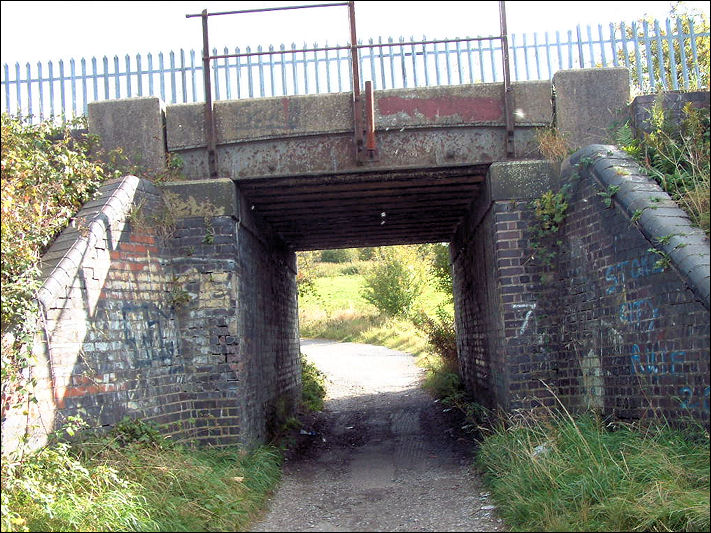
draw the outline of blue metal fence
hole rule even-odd
[[[685,26],[680,19],[662,22],[598,25],[562,32],[509,35],[509,49],[512,81],[549,80],[556,71],[566,69],[619,66],[629,67],[631,81],[638,92],[647,93],[672,89],[700,89],[709,87],[709,71],[699,65],[700,39],[709,38],[709,32],[696,32],[691,19]],[[86,113],[88,102],[136,96],[158,96],[167,103],[204,102],[201,54],[181,49],[178,53],[141,54],[65,61],[3,65],[0,98],[2,111],[29,117],[36,122],[52,116],[67,120]],[[352,91],[350,52],[346,50],[297,51],[311,46],[293,44],[288,48],[284,45],[230,50],[225,47],[224,54],[281,51],[288,53],[219,59],[212,62],[214,100]],[[501,48],[498,39],[462,43],[418,44],[400,37],[367,41],[359,54],[361,78],[372,81],[375,89],[384,89],[494,82],[501,81]]]

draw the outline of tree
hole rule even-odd
[[[655,81],[655,89],[661,90],[661,76],[663,75],[668,90],[674,86],[672,80],[676,80],[677,86],[681,89],[685,88],[684,63],[687,71],[688,86],[708,89],[710,85],[709,22],[707,14],[689,7],[683,2],[675,2],[670,11],[668,28],[666,24],[657,27],[651,17],[638,20],[633,26],[625,26],[625,39],[629,42],[634,40],[635,30],[640,47],[638,51],[620,49],[617,54],[621,64],[629,66],[631,81],[647,90],[651,90],[650,75]],[[645,32],[649,41],[649,46],[644,46]],[[689,36],[693,28],[694,43]],[[698,36],[704,32],[706,36]]]

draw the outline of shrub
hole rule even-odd
[[[1,121],[1,210],[2,223],[0,227],[2,246],[1,273],[1,287],[2,309],[0,318],[2,337],[2,413],[19,401],[26,392],[26,385],[21,377],[23,369],[30,363],[27,342],[33,332],[32,321],[27,319],[34,313],[33,295],[39,285],[39,258],[60,231],[65,227],[84,202],[88,200],[105,178],[106,171],[86,157],[90,147],[86,139],[72,138],[70,126],[58,127],[49,122],[33,125],[3,113]]]
[[[709,234],[709,206],[710,143],[709,109],[697,109],[687,103],[683,109],[683,120],[678,126],[670,119],[658,101],[651,110],[651,132],[638,139],[634,137],[628,123],[617,129],[615,142],[642,164],[647,171],[690,217],[692,222]]]
[[[422,264],[413,248],[402,246],[383,248],[378,255],[378,260],[365,275],[365,285],[362,292],[363,298],[374,305],[380,311],[391,316],[409,314],[413,304],[424,288],[424,274]]]
[[[309,411],[318,411],[323,410],[324,400],[326,393],[325,382],[326,378],[325,374],[318,369],[312,362],[308,361],[303,354],[300,353],[302,369],[302,405]]]
[[[362,260],[367,261],[374,259],[376,254],[376,248],[370,247],[367,247],[358,249],[358,259]]]
[[[323,250],[321,253],[321,261],[331,263],[343,263],[351,261],[354,257],[353,251],[350,249],[333,249],[329,250]]]
[[[455,329],[454,318],[450,312],[441,304],[437,309],[435,318],[429,316],[424,313],[418,313],[413,319],[414,324],[427,335],[429,345],[435,353],[447,361],[457,361],[457,356],[456,333]]]

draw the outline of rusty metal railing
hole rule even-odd
[[[356,30],[355,2],[351,0],[344,2],[265,8],[209,13],[205,9],[199,14],[187,14],[186,18],[200,17],[202,21],[203,43],[202,59],[203,63],[203,79],[205,95],[205,129],[207,138],[208,164],[211,178],[217,176],[216,134],[213,109],[210,62],[219,59],[300,53],[343,50],[349,50],[352,76],[352,99],[354,118],[354,147],[356,160],[361,162],[378,160],[377,144],[375,140],[373,88],[372,81],[365,81],[366,101],[362,103],[358,50],[366,48],[370,49],[388,47],[392,47],[393,43],[380,43],[358,44]],[[275,50],[230,54],[218,54],[210,55],[208,23],[208,17],[215,16],[326,7],[336,7],[347,6],[350,30],[350,45],[283,50]],[[508,157],[514,157],[514,126],[508,50],[508,38],[504,0],[499,0],[500,34],[496,36],[398,42],[397,45],[421,45],[500,40],[501,44],[504,79],[503,103],[506,128],[506,152]],[[365,113],[365,127],[363,123]]]

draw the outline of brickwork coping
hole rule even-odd
[[[710,241],[702,230],[692,225],[688,216],[655,181],[647,177],[643,169],[631,156],[611,145],[592,144],[580,149],[563,163],[560,173],[564,179],[572,176],[574,172],[594,178],[608,192],[610,187],[617,188],[611,199],[634,222],[650,244],[668,257],[672,266],[708,310],[710,306]]]
[[[67,291],[77,275],[83,259],[87,252],[98,243],[104,241],[109,249],[115,249],[128,213],[133,206],[134,198],[139,190],[149,191],[153,194],[159,194],[157,189],[151,182],[129,175],[106,182],[99,189],[94,199],[84,204],[71,223],[43,256],[41,264],[43,283],[37,294],[37,301],[46,309],[52,307],[58,297],[66,297]]]

